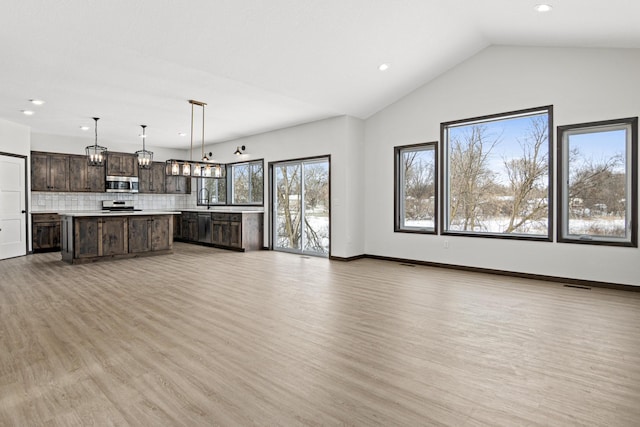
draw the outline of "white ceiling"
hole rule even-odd
[[[101,118],[98,129],[100,140],[138,143],[139,124],[147,124],[148,146],[180,148],[189,147],[190,99],[206,102],[205,142],[218,142],[339,115],[350,115],[364,119],[491,44],[539,46],[640,48],[640,0],[548,0],[554,10],[543,15],[534,11],[535,0],[147,0],[4,0],[0,1],[0,118],[32,127],[33,132],[86,137],[90,143],[93,139],[93,115]],[[33,106],[27,101],[33,97],[47,101],[43,106]],[[378,65],[389,62],[389,71],[379,72]],[[35,115],[27,117],[20,112],[25,109],[35,110]],[[200,142],[200,124],[196,119],[196,142]],[[90,132],[80,131],[80,125],[90,126]]]

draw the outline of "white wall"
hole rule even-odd
[[[10,153],[12,154],[28,156],[30,151],[30,130],[28,127],[11,122],[0,118],[0,152]]]
[[[364,225],[362,219],[364,215],[363,178],[363,158],[362,154],[364,131],[364,123],[356,118],[341,116],[227,142],[205,146],[205,152],[212,151],[214,160],[225,163],[263,159],[265,163],[265,192],[264,196],[265,224],[265,247],[268,243],[267,233],[269,221],[269,191],[266,176],[269,162],[279,161],[327,155],[331,155],[331,256],[348,257],[364,254]],[[232,154],[238,145],[245,145],[247,154],[236,156]],[[200,157],[200,150],[194,150],[194,158]]]
[[[640,115],[640,85],[637,80],[640,67],[640,50],[577,49],[504,47],[490,47],[368,119],[365,126],[365,217],[366,227],[365,250],[367,254],[484,268],[640,286],[640,250],[636,248],[607,247],[549,242],[533,242],[471,237],[418,235],[393,232],[393,182],[393,146],[440,140],[439,125],[443,122],[552,104],[554,108],[554,126],[636,116]],[[449,249],[444,249],[444,240],[449,240]]]

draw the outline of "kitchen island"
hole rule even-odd
[[[157,211],[109,212],[93,211],[91,212],[72,212],[60,214],[61,224],[61,246],[62,260],[72,264],[91,262],[103,260],[169,254],[173,252],[173,215],[180,212]]]

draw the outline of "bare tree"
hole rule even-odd
[[[450,195],[450,220],[452,225],[457,224],[461,230],[474,230],[481,225],[483,216],[482,205],[489,195],[488,190],[492,187],[494,174],[487,163],[492,150],[500,140],[500,136],[490,135],[486,126],[478,124],[469,127],[461,137],[452,137],[449,161],[450,169],[449,173],[450,179],[449,187]]]
[[[407,220],[418,220],[430,218],[434,218],[434,207],[433,198],[435,195],[435,171],[433,155],[433,151],[408,151],[403,154],[404,182],[404,194],[405,198],[404,203],[405,215]],[[429,157],[425,156],[427,153]]]
[[[548,214],[548,203],[547,184],[544,180],[548,175],[548,152],[546,148],[548,144],[548,125],[546,120],[541,117],[531,117],[531,122],[526,135],[522,140],[518,140],[519,144],[522,149],[522,154],[520,158],[503,159],[504,166],[508,180],[511,205],[508,213],[509,217],[508,224],[504,232],[509,233],[516,232],[529,222],[546,218]]]

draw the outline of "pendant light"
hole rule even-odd
[[[88,163],[89,166],[102,166],[106,160],[107,148],[97,144],[98,139],[97,134],[97,123],[100,118],[94,117],[95,125],[95,140],[94,145],[86,146],[85,150]]]
[[[171,159],[166,161],[166,174],[175,176],[179,175],[195,177],[223,177],[223,170],[220,165],[211,162],[212,152],[205,153],[204,148],[205,112],[206,103],[200,101],[190,100],[191,108],[191,125],[190,160],[183,160]],[[201,151],[201,159],[194,161],[193,156],[194,124],[194,110],[195,106],[202,107]]]
[[[142,133],[141,137],[143,140],[143,149],[135,152],[138,160],[139,168],[146,169],[150,168],[151,164],[153,160],[153,152],[146,150],[146,125],[141,125],[142,129]]]

